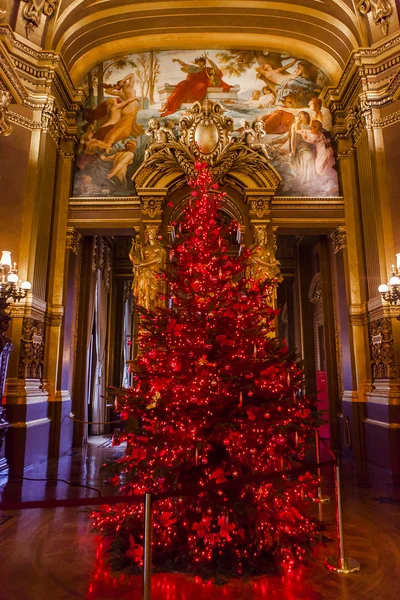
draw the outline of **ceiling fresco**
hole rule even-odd
[[[278,195],[323,197],[339,195],[338,180],[334,147],[331,135],[332,117],[320,98],[322,91],[329,82],[327,75],[317,66],[298,57],[266,50],[170,50],[142,52],[111,59],[97,65],[84,78],[82,84],[86,97],[86,104],[81,116],[80,127],[81,135],[76,160],[76,169],[73,193],[74,197],[109,196],[130,196],[136,193],[132,177],[143,161],[152,137],[147,133],[149,120],[155,117],[177,140],[180,134],[179,118],[193,103],[207,98],[222,105],[235,124],[232,137],[240,137],[248,129],[257,129],[272,164],[283,178]]]

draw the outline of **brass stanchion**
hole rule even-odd
[[[360,570],[360,563],[356,560],[345,556],[345,550],[343,524],[342,493],[341,495],[340,461],[338,455],[336,458],[337,462],[335,468],[335,488],[336,504],[337,508],[336,512],[338,547],[338,554],[330,557],[325,560],[325,564],[329,570],[344,574],[349,574],[357,572]]]
[[[318,487],[318,494],[317,498],[313,498],[312,500],[317,503],[321,504],[330,502],[331,498],[328,496],[323,496],[322,492],[321,479],[321,471],[319,467],[318,468],[317,473],[320,483]],[[318,465],[320,462],[320,439],[318,429],[315,429],[315,443],[316,461]]]
[[[143,600],[151,600],[151,575],[152,551],[151,553],[152,545],[152,497],[150,493],[145,493],[144,516],[144,541],[143,574]]]

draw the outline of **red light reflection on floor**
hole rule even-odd
[[[233,581],[223,586],[216,585],[211,582],[204,582],[198,577],[190,577],[180,574],[154,574],[152,580],[152,600],[283,600],[321,600],[322,596],[313,590],[307,582],[307,569],[300,568],[288,573],[283,577],[262,577],[247,581]],[[87,600],[110,600],[114,599],[123,600],[142,600],[142,582],[140,576],[117,575],[111,572],[105,561],[106,557],[104,550],[103,542],[100,542],[96,560],[96,571],[89,586]]]

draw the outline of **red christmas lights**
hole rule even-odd
[[[317,479],[310,475],[291,475],[286,472],[303,460],[316,424],[316,403],[301,394],[303,373],[291,358],[285,344],[268,336],[274,325],[276,311],[266,303],[274,281],[257,282],[244,278],[248,251],[235,258],[227,251],[226,232],[218,221],[218,208],[224,195],[212,181],[206,164],[196,163],[197,178],[191,182],[191,196],[179,229],[168,275],[170,307],[151,312],[140,308],[140,354],[134,387],[118,392],[118,411],[138,420],[140,430],[121,433],[114,443],[127,442],[126,456],[107,466],[113,485],[121,485],[120,492],[138,497],[146,492],[165,495],[154,503],[153,561],[155,568],[187,571],[206,576],[219,574],[236,576],[248,573],[265,573],[280,565],[289,568],[304,561],[305,554],[319,539],[318,525],[307,516],[306,503],[315,493]],[[143,509],[137,504],[112,507],[93,513],[94,524],[113,540],[113,548],[121,559],[120,564],[141,566],[143,558]]]

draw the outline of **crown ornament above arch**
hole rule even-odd
[[[179,180],[192,179],[196,175],[195,164],[199,160],[208,164],[214,180],[221,185],[228,185],[245,195],[250,190],[256,190],[259,195],[270,198],[274,196],[281,181],[281,176],[270,163],[263,152],[262,132],[254,131],[253,126],[257,129],[261,126],[245,124],[243,128],[249,134],[235,138],[231,135],[234,127],[233,119],[225,114],[225,110],[222,105],[207,99],[201,103],[196,101],[192,107],[181,116],[179,124],[179,140],[171,140],[166,137],[164,142],[158,144],[135,174],[133,180],[140,195],[148,195],[150,188],[153,192],[157,189],[164,192],[179,186]]]

